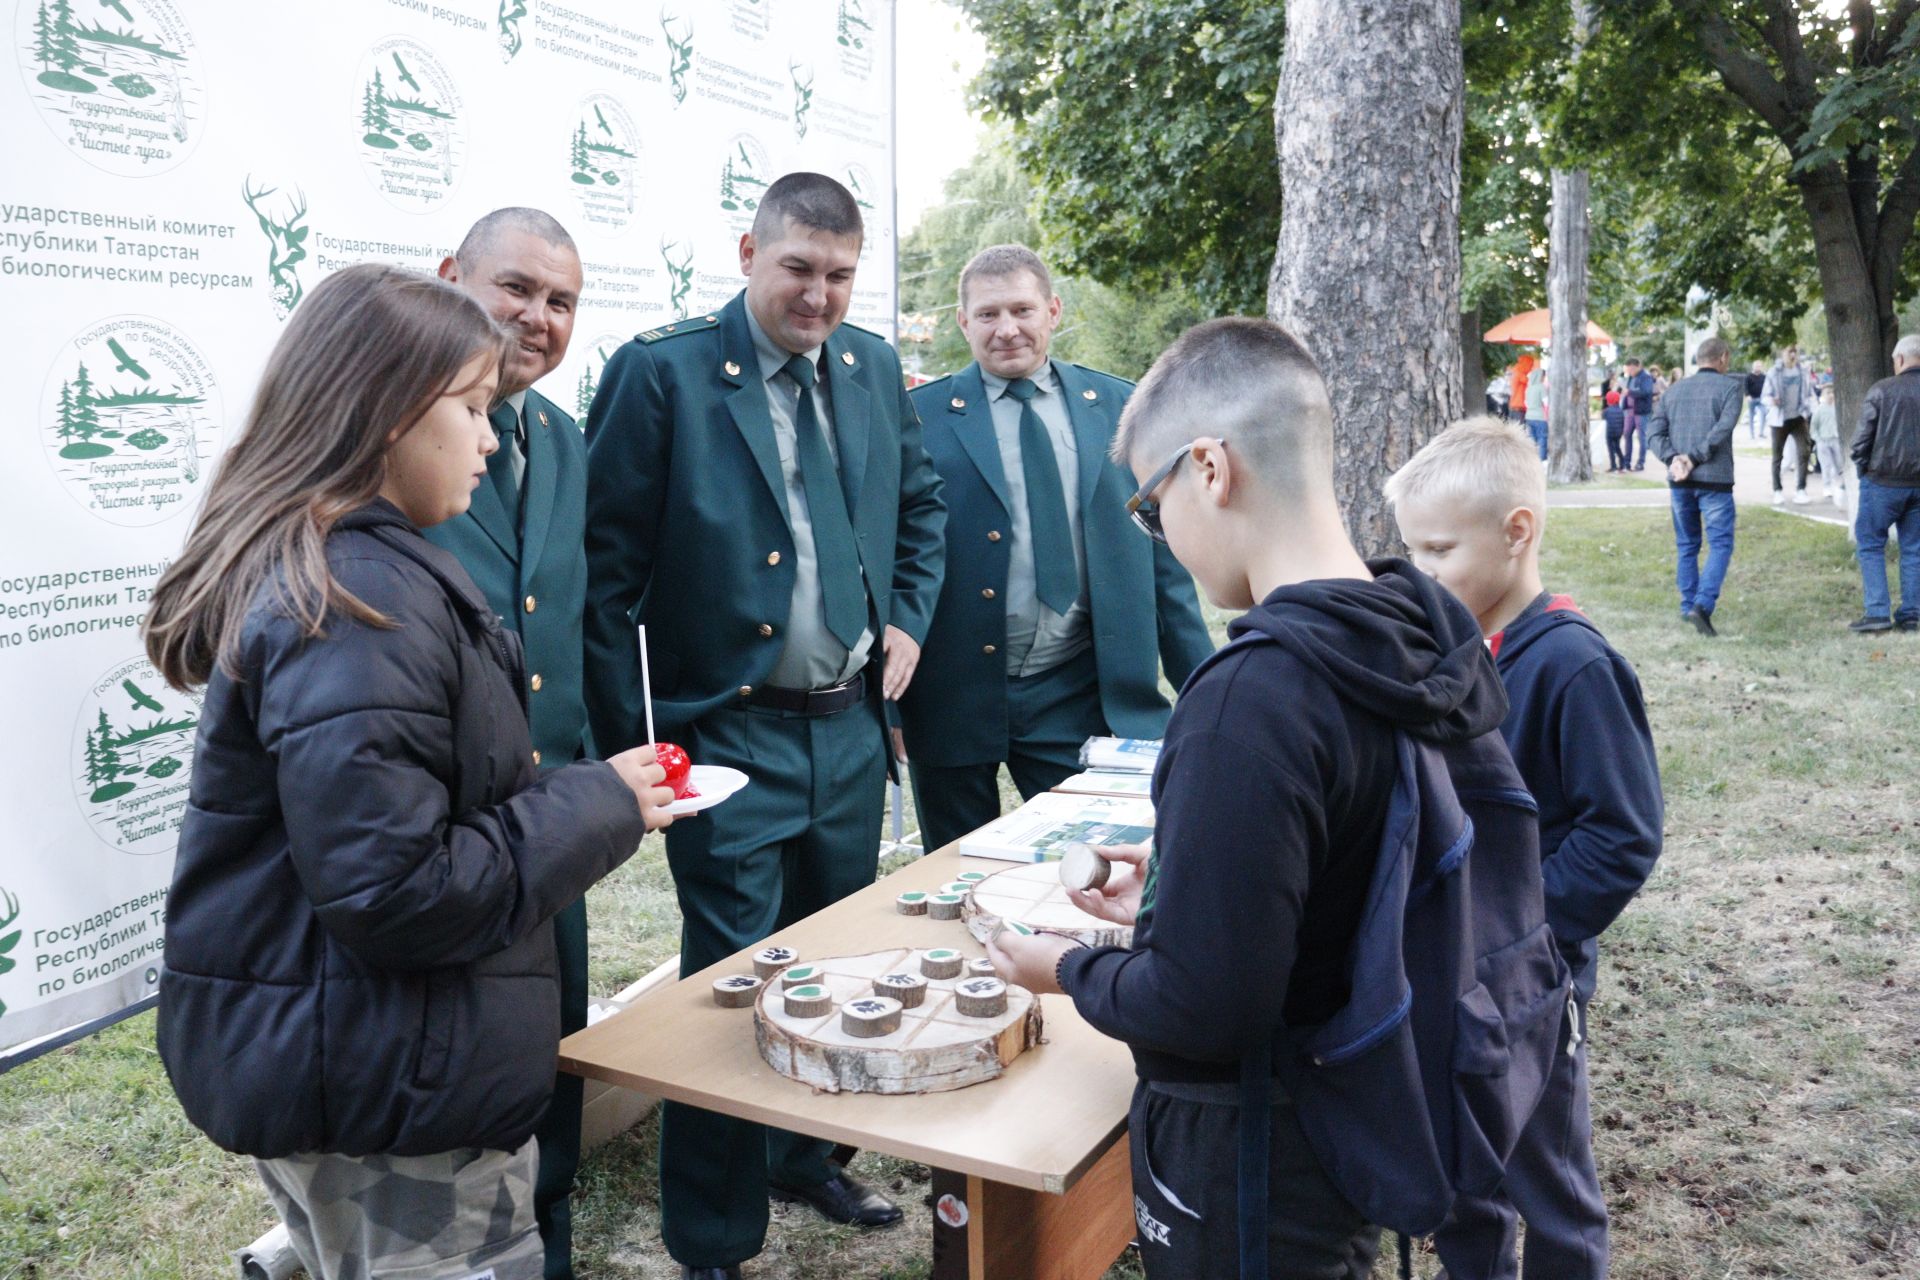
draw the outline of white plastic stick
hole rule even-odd
[[[656,742],[650,684],[650,677],[646,628],[644,624],[639,624],[638,633],[643,685],[643,699],[647,732],[647,745],[652,746]]]

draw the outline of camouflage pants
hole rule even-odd
[[[543,1249],[533,1210],[538,1144],[531,1138],[517,1151],[466,1149],[418,1157],[311,1154],[254,1162],[312,1280],[543,1280]]]

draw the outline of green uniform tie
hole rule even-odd
[[[818,421],[811,392],[818,374],[813,362],[795,354],[782,369],[801,388],[794,416],[796,451],[812,527],[825,620],[829,632],[851,651],[865,630],[867,618],[866,595],[855,538],[840,477]]]
[[[1038,599],[1057,614],[1066,615],[1080,592],[1065,495],[1051,438],[1031,402],[1039,389],[1031,379],[1023,378],[1009,382],[1006,393],[1021,402],[1019,435]]]

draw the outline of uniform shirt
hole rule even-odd
[[[795,418],[800,388],[783,370],[792,355],[769,338],[748,306],[746,313],[764,383],[781,465],[789,526],[794,541],[795,575],[787,622],[786,642],[767,680],[772,686],[818,690],[850,680],[866,663],[875,637],[869,624],[850,652],[827,628],[814,537],[797,451]],[[814,409],[829,453],[838,464],[837,442],[827,376],[818,375],[813,389]],[[800,354],[818,367],[822,349],[818,346]]]
[[[982,369],[1010,507],[1011,543],[1006,590],[1006,650],[1008,675],[1025,676],[1050,669],[1080,654],[1092,644],[1083,530],[1078,491],[1078,446],[1059,382],[1050,360],[1031,377],[1039,392],[1031,402],[1051,441],[1065,499],[1079,586],[1076,600],[1064,616],[1039,601],[1020,438],[1021,402],[1006,393],[1010,381]]]

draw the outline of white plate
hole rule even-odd
[[[689,784],[700,794],[673,802],[665,811],[676,817],[692,815],[719,804],[748,784],[749,778],[739,770],[722,766],[693,765],[690,770]]]

